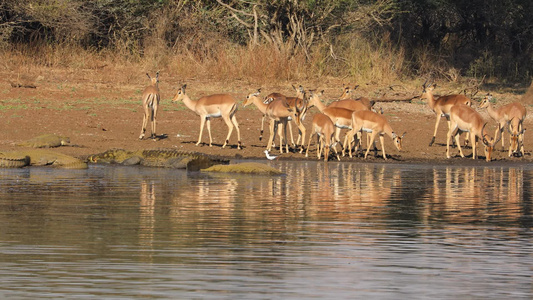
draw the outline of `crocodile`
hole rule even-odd
[[[70,144],[70,138],[65,136],[60,136],[53,134],[45,134],[40,136],[39,136],[23,142],[16,144],[17,146],[35,148],[47,148],[58,147]]]
[[[21,168],[29,165],[30,163],[30,157],[22,154],[21,153],[11,152],[0,152],[0,168]]]
[[[90,163],[103,163],[127,165],[139,165],[153,167],[173,168],[180,169],[186,169],[190,171],[197,171],[211,166],[217,164],[228,164],[229,160],[217,157],[210,156],[199,152],[185,151],[173,149],[159,149],[139,150],[111,149],[98,154],[89,155],[86,160]]]
[[[49,166],[68,169],[87,169],[88,167],[87,163],[77,158],[53,151],[42,149],[32,149],[30,150],[18,150],[6,152],[0,152],[0,167],[7,168],[30,166]]]

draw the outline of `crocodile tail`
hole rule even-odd
[[[0,157],[0,168],[21,168],[29,165],[30,163],[30,158],[29,156],[25,156],[23,157],[15,157],[11,158],[7,157]]]

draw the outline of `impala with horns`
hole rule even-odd
[[[317,113],[313,116],[312,125],[312,129],[307,148],[305,156],[308,157],[308,153],[312,137],[316,134],[317,136],[317,156],[319,160],[323,151],[324,154],[324,161],[328,161],[329,157],[330,149],[333,148],[335,152],[337,160],[341,161],[335,147],[334,148],[335,141],[334,143],[335,126],[332,121],[329,117],[322,113]]]
[[[439,124],[442,116],[446,118],[448,124],[448,128],[450,128],[450,108],[457,104],[462,104],[466,105],[471,106],[472,102],[469,98],[463,95],[457,94],[442,96],[436,99],[433,94],[436,84],[427,85],[427,80],[423,85],[423,92],[419,99],[427,99],[429,107],[433,110],[436,115],[436,120],[433,137],[428,146],[432,146],[435,141],[435,139]]]
[[[258,91],[247,95],[244,105],[245,107],[253,103],[270,121],[270,135],[267,147],[267,150],[271,150],[274,139],[274,135],[277,128],[280,139],[280,152],[283,153],[283,145],[285,144],[287,153],[289,151],[288,144],[284,143],[286,140],[286,129],[289,118],[296,118],[296,114],[295,110],[288,107],[283,99],[273,99],[266,101],[260,97],[260,88]],[[299,128],[303,133],[305,130],[302,123],[299,123]]]
[[[394,144],[398,150],[402,150],[402,141],[406,133],[405,131],[400,137],[394,132],[386,118],[381,114],[371,111],[358,111],[352,113],[352,130],[349,134],[352,139],[358,132],[364,131],[371,134],[369,142],[364,157],[366,159],[372,145],[374,146],[375,138],[379,135],[382,151],[382,155],[385,160],[387,160],[384,144],[384,135],[388,135],[393,140]],[[352,158],[351,146],[348,154]],[[358,146],[356,146],[355,150],[356,152],[358,150]],[[356,142],[357,145],[361,143]]]
[[[339,102],[343,100],[350,100],[358,102],[363,104],[370,111],[375,103],[376,102],[365,97],[363,97],[355,98],[354,92],[359,86],[360,85],[356,85],[353,89],[348,86],[344,86],[342,95],[339,98],[339,100],[335,101],[330,104],[330,106],[337,102]]]
[[[492,153],[495,145],[501,137],[501,131],[499,126],[496,130],[494,139],[488,136],[486,128],[486,123],[478,112],[469,106],[465,105],[454,105],[450,111],[450,118],[451,124],[447,136],[447,147],[446,154],[447,158],[451,158],[449,150],[450,140],[453,137],[459,150],[461,157],[465,157],[461,148],[459,140],[459,137],[462,132],[467,132],[470,136],[473,152],[473,159],[477,158],[476,150],[477,140],[481,138],[484,148],[486,161],[492,161]]]
[[[142,96],[142,103],[144,112],[142,126],[140,135],[138,139],[143,139],[145,135],[147,123],[150,118],[151,126],[151,138],[153,139],[157,138],[156,131],[156,118],[159,104],[160,100],[160,94],[158,86],[159,80],[159,70],[153,78],[146,72],[147,77],[151,80],[151,85],[147,86],[144,90]]]
[[[212,147],[212,140],[210,124],[210,119],[221,117],[227,125],[229,131],[225,141],[222,147],[223,149],[229,143],[229,139],[235,126],[238,138],[238,143],[237,148],[241,150],[241,142],[239,126],[235,115],[237,110],[237,104],[235,98],[228,94],[216,94],[202,97],[196,101],[190,99],[186,92],[186,84],[184,84],[177,92],[172,101],[173,102],[181,101],[191,110],[200,116],[201,121],[200,126],[200,131],[197,146],[200,144],[205,123],[207,123],[207,128],[209,136],[209,146]]]
[[[323,91],[317,92],[310,90],[309,93],[308,104],[309,102],[309,108],[316,106],[320,112],[328,116],[332,121],[336,127],[335,134],[335,141],[340,143],[340,133],[341,129],[345,129],[352,130],[352,125],[351,116],[353,111],[345,108],[335,107],[331,107],[324,105],[320,99],[320,97],[323,93]],[[343,149],[343,153],[348,144],[348,135],[345,135],[344,141],[342,145]]]
[[[510,135],[508,156],[511,157],[515,153],[519,151],[524,155],[523,142],[525,128],[524,130],[523,123],[527,113],[526,109],[522,104],[515,102],[502,106],[495,110],[491,104],[492,96],[490,93],[485,96],[480,105],[480,108],[486,108],[490,117],[498,123],[502,131],[504,131],[506,127]],[[505,147],[505,142],[502,134],[502,147]]]

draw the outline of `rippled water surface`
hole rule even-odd
[[[533,167],[452,167],[440,166],[297,162],[272,162],[272,166],[282,169],[287,175],[276,177],[210,174],[151,168],[91,166],[90,170],[58,170],[43,168],[0,170],[0,295],[4,298],[105,298],[122,299],[145,298],[206,299],[347,299],[360,298],[383,299],[531,299],[533,295],[532,197]]]

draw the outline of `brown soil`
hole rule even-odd
[[[37,87],[22,87],[28,84],[15,85],[8,81],[1,85],[0,111],[3,127],[0,136],[0,150],[12,150],[17,148],[16,143],[47,133],[69,136],[73,145],[56,149],[60,152],[79,157],[101,152],[113,148],[121,148],[131,150],[141,149],[170,148],[195,151],[227,157],[265,159],[263,152],[269,135],[266,129],[263,141],[259,140],[261,114],[253,105],[245,108],[240,105],[237,115],[244,149],[236,149],[237,140],[235,131],[230,140],[230,147],[221,148],[227,133],[227,127],[221,119],[212,120],[213,138],[213,148],[203,144],[195,146],[199,131],[200,118],[181,103],[171,103],[171,99],[178,85],[178,78],[163,78],[160,87],[162,95],[161,109],[157,118],[157,132],[161,139],[154,141],[149,139],[139,140],[142,119],[141,92],[148,80],[142,73],[132,79],[130,83],[114,84],[100,79],[104,74],[73,74],[68,71],[48,73],[40,71],[41,76],[30,81]],[[455,158],[445,159],[445,140],[447,128],[445,119],[441,120],[435,144],[429,148],[436,117],[424,101],[417,100],[411,102],[378,102],[376,106],[382,107],[393,129],[398,133],[406,132],[402,152],[396,149],[389,138],[385,137],[385,146],[390,158],[386,163],[418,163],[468,165],[511,165],[529,163],[533,160],[529,152],[533,149],[533,139],[525,139],[526,156],[508,158],[500,143],[492,163],[485,162],[482,148],[481,157],[473,161],[470,147],[464,150],[468,158],[459,158],[457,149],[451,149]],[[232,93],[241,104],[246,95],[259,87],[239,82],[228,85],[217,83],[188,80],[188,94],[194,99],[200,96],[220,92]],[[318,86],[312,83],[302,84],[306,87],[326,88],[325,99],[333,99],[342,92],[341,83],[331,80]],[[276,91],[292,95],[293,91],[288,84],[275,86],[261,86],[265,94]],[[521,94],[510,93],[495,95],[499,102],[495,106],[521,99]],[[281,154],[280,159],[306,159],[304,155],[299,153]],[[371,95],[378,87],[367,86],[357,91],[362,95]],[[312,116],[318,109],[313,108],[304,123],[309,132]],[[384,162],[380,151],[377,158],[369,154],[368,162]],[[344,157],[341,161],[363,162],[363,157],[350,158]],[[314,142],[308,159],[316,159]],[[207,131],[204,130],[203,143],[208,141]],[[531,117],[524,122],[527,129],[531,123]],[[490,120],[486,111],[481,111],[486,120]],[[2,74],[7,78],[13,78],[12,74]],[[490,121],[491,131],[496,123]],[[439,92],[444,93],[447,89],[441,88]],[[105,74],[109,79],[113,74]]]

